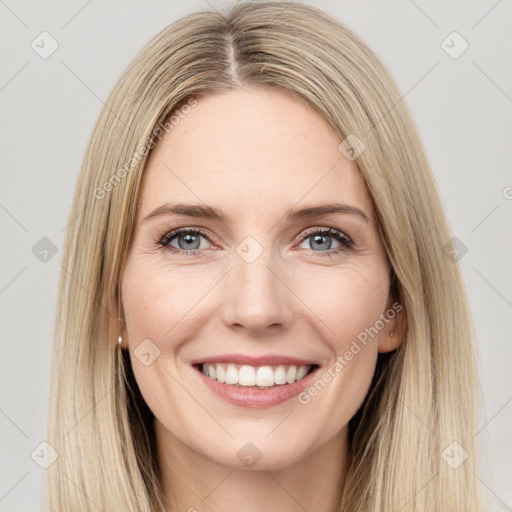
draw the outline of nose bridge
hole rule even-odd
[[[262,329],[275,324],[287,324],[291,321],[292,311],[289,291],[284,283],[285,277],[279,277],[281,267],[278,255],[269,245],[265,246],[252,237],[247,237],[237,246],[232,270],[230,274],[226,300],[224,307],[226,316],[225,320],[229,323],[242,325],[252,330]]]

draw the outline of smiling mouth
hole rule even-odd
[[[200,363],[193,366],[204,375],[217,382],[235,387],[243,388],[266,389],[271,389],[301,381],[307,376],[315,371],[319,366],[315,364],[311,365],[270,365],[258,366],[244,365],[229,363]]]

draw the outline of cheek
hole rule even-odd
[[[323,274],[317,271],[314,278],[303,280],[314,285],[302,286],[298,292],[313,313],[321,320],[322,330],[321,341],[328,349],[330,356],[318,373],[312,385],[299,395],[299,401],[304,407],[304,417],[316,417],[319,431],[314,433],[317,439],[325,439],[334,434],[347,424],[362,404],[371,383],[378,355],[378,332],[375,328],[385,310],[388,298],[389,283],[386,266],[377,264],[372,266],[356,268],[352,266],[336,269],[331,268]]]
[[[190,321],[204,306],[206,297],[218,278],[211,272],[202,271],[198,276],[198,270],[191,267],[175,268],[161,262],[157,265],[134,258],[127,266],[123,277],[122,294],[123,306],[127,324],[129,331],[128,335],[131,347],[135,349],[135,344],[146,338],[154,340],[162,351],[173,351],[176,347],[172,340],[180,340],[184,336],[191,337],[190,329],[195,323]]]
[[[122,280],[122,300],[127,329],[127,338],[132,366],[135,378],[145,401],[157,418],[165,417],[166,411],[183,409],[187,403],[191,408],[190,395],[176,383],[187,379],[186,366],[177,364],[181,348],[186,346],[200,336],[200,331],[211,316],[211,306],[208,302],[208,294],[219,280],[219,274],[203,268],[170,265],[166,260],[155,261],[145,255],[132,255],[126,265]],[[163,423],[170,424],[181,420],[161,418]]]
[[[194,317],[201,308],[203,298],[215,282],[212,276],[211,283],[207,273],[203,273],[198,280],[197,270],[172,267],[160,259],[156,265],[154,259],[143,255],[132,254],[126,265],[122,278],[122,300],[127,329],[127,337],[132,368],[136,382],[147,405],[159,420],[167,425],[179,425],[181,420],[168,411],[183,410],[194,406],[188,393],[178,384],[182,381],[181,368],[175,364],[176,355],[182,345],[195,338],[200,324],[193,321]]]
[[[360,337],[364,338],[364,333],[377,322],[385,310],[389,292],[389,282],[387,278],[387,269],[383,266],[377,265],[365,267],[348,266],[335,268],[331,267],[322,271],[315,270],[315,272],[296,281],[297,294],[304,302],[311,317],[316,316],[321,322],[325,339],[329,344],[332,352],[338,354],[347,350],[352,341]]]

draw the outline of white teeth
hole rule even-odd
[[[277,385],[291,384],[304,378],[312,367],[310,365],[294,366],[296,365],[284,366],[286,365],[253,367],[249,365],[219,364],[202,364],[202,370],[203,374],[221,383],[248,387],[255,386],[268,388]]]
[[[227,368],[226,375],[226,384],[237,384],[239,381],[239,375],[237,370],[234,364],[229,364]]]
[[[226,381],[226,377],[224,369],[221,365],[217,365],[216,371],[217,381],[221,383],[223,383]]]
[[[286,384],[286,372],[284,366],[280,365],[275,369],[274,374],[274,380],[275,384],[281,385]]]
[[[261,387],[269,387],[274,385],[274,374],[272,368],[269,366],[264,366],[258,368],[256,375],[256,384]]]
[[[296,380],[298,381],[303,379],[307,373],[308,369],[304,366],[300,366],[297,371],[297,373]]]
[[[243,386],[254,386],[256,383],[256,375],[255,371],[253,367],[246,365],[242,365],[239,371],[238,383]]]
[[[296,381],[297,369],[295,366],[290,366],[286,374],[286,380],[288,384],[290,384]]]

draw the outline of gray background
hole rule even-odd
[[[51,349],[60,259],[72,194],[88,139],[104,101],[127,64],[151,37],[183,13],[208,5],[202,0],[182,4],[176,1],[126,1],[72,0],[47,2],[0,0],[0,41],[2,52],[0,75],[1,133],[2,146],[0,211],[1,237],[0,294],[2,339],[0,365],[1,393],[0,416],[1,446],[0,510],[16,511],[39,510],[42,495],[44,471],[30,456],[45,437]],[[477,471],[491,510],[510,510],[512,505],[512,314],[512,214],[511,131],[512,95],[511,49],[512,0],[488,1],[340,1],[305,1],[327,11],[356,31],[382,59],[396,79],[414,115],[436,177],[452,230],[468,252],[459,252],[478,337],[483,400],[478,437],[482,447],[482,467]],[[455,30],[468,42],[469,48],[457,58],[450,57],[440,44]],[[50,33],[60,46],[45,60],[30,46],[44,30]],[[37,243],[45,236],[56,246],[56,254],[40,255]],[[454,52],[461,48],[460,41],[447,39]],[[210,4],[218,9],[224,2],[210,0]]]

